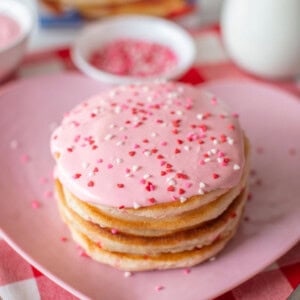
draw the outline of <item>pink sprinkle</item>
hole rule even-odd
[[[137,149],[141,147],[137,144],[135,144],[134,147],[134,149]]]
[[[186,182],[185,187],[188,188],[192,187],[192,183],[187,183]]]
[[[113,168],[113,165],[112,164],[108,164],[107,167],[109,169]]]
[[[163,287],[165,286],[159,285],[155,287],[155,289],[157,292],[162,290],[165,288]]]
[[[29,155],[25,154],[23,154],[20,158],[22,163],[26,163],[30,161],[30,159]]]
[[[46,191],[44,194],[45,197],[47,198],[51,198],[53,195],[52,191]]]
[[[168,144],[168,143],[164,141],[165,142],[161,142],[161,146],[167,146]]]
[[[66,242],[67,241],[67,237],[63,236],[59,239],[63,242]]]
[[[141,184],[145,184],[146,182],[146,180],[145,179],[141,179],[140,182]]]
[[[87,187],[93,187],[94,186],[94,182],[93,181],[89,181],[87,185],[89,186]]]
[[[185,268],[187,269],[184,269],[184,274],[188,275],[191,271],[189,268]]]
[[[32,201],[31,205],[33,209],[36,209],[40,207],[40,203],[38,201],[34,200],[35,201]]]
[[[79,252],[79,256],[87,258],[90,258],[88,254],[83,250],[80,250]]]
[[[239,116],[239,114],[235,112],[236,113],[232,113],[232,116],[236,118],[240,117]]]
[[[225,156],[224,152],[220,152],[222,151],[218,152],[217,156],[220,157],[220,158]]]
[[[74,142],[77,143],[80,139],[80,135],[76,135],[74,139]]]
[[[295,156],[297,153],[296,149],[294,148],[290,148],[288,151],[290,156]]]
[[[101,158],[97,160],[97,163],[102,163],[103,162],[103,158],[102,160]]]
[[[116,234],[118,233],[118,230],[116,229],[111,229],[111,233],[115,235]]]
[[[211,99],[211,101],[212,105],[216,105],[217,103],[217,99],[215,97]]]
[[[203,160],[199,160],[199,165],[204,165],[205,163],[205,161]]]

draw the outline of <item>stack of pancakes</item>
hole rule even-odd
[[[159,16],[168,16],[172,14],[177,14],[191,9],[191,5],[187,1],[183,0],[42,0],[43,3],[49,7],[57,11],[61,11],[65,9],[70,7],[74,8],[79,11],[82,16],[89,18],[97,18],[110,15],[131,14],[143,14]]]
[[[61,216],[69,228],[75,241],[95,260],[128,271],[135,271],[159,269],[166,269],[192,266],[214,256],[223,249],[236,232],[242,215],[247,195],[247,180],[249,169],[249,143],[241,130],[241,139],[235,147],[241,148],[243,165],[237,168],[236,163],[231,171],[240,173],[236,182],[231,188],[216,185],[206,192],[202,192],[205,184],[200,185],[201,192],[162,201],[150,201],[151,205],[139,205],[135,202],[131,205],[107,205],[107,201],[98,202],[89,200],[88,198],[82,199],[82,193],[77,193],[78,189],[72,187],[61,170],[63,150],[56,145],[51,148],[60,171],[56,178],[56,190]],[[54,145],[64,130],[69,120],[53,134]],[[110,171],[104,171],[102,181],[98,184],[107,185],[105,174]],[[130,199],[136,199],[139,194],[138,190],[139,186],[133,186],[137,191],[136,195],[131,195]],[[79,114],[76,108],[71,115]],[[68,148],[70,152],[74,152],[76,148]],[[175,84],[169,84],[173,88],[178,86]],[[228,168],[225,163],[221,168]],[[113,157],[114,150],[112,147],[111,153]],[[88,190],[93,188],[86,187],[82,188]]]

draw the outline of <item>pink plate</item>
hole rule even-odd
[[[0,163],[1,167],[0,180],[0,227],[6,241],[19,253],[32,264],[55,282],[80,298],[109,299],[198,299],[213,298],[243,282],[264,268],[283,254],[299,241],[300,233],[299,176],[299,163],[300,147],[299,130],[300,103],[292,96],[282,91],[262,84],[231,81],[205,84],[207,88],[228,102],[240,116],[241,121],[252,143],[254,172],[251,177],[251,187],[252,199],[248,204],[243,223],[236,237],[215,261],[205,263],[192,269],[191,273],[187,275],[181,270],[136,273],[131,278],[124,278],[123,273],[110,267],[99,264],[87,258],[79,256],[75,244],[71,241],[62,242],[60,238],[70,234],[59,218],[54,199],[51,195],[52,187],[51,172],[53,164],[49,151],[49,136],[54,122],[59,122],[63,114],[81,100],[105,87],[94,81],[75,74],[64,74],[21,81],[0,91]],[[159,292],[155,291],[156,285],[162,285],[166,288]],[[32,203],[36,199],[40,205],[37,209],[32,208]]]

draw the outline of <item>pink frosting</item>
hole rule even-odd
[[[139,207],[177,200],[184,201],[190,196],[204,193],[221,188],[228,189],[239,183],[244,163],[243,134],[236,114],[231,114],[220,100],[198,88],[182,84],[169,82],[122,86],[96,96],[80,104],[64,117],[61,126],[56,129],[51,138],[51,149],[53,154],[60,152],[56,172],[57,176],[70,191],[81,199],[87,202],[115,207]]]

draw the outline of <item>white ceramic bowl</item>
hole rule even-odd
[[[131,15],[129,16],[114,17],[91,25],[85,28],[78,37],[74,44],[72,52],[72,57],[75,64],[82,72],[91,77],[105,83],[116,84],[125,84],[140,81],[147,81],[155,79],[174,79],[185,73],[191,66],[195,60],[196,52],[195,44],[193,38],[183,29],[175,23],[159,18],[155,17]],[[115,40],[125,38],[129,38],[136,39],[158,43],[169,47],[177,56],[178,60],[177,65],[168,72],[158,77],[142,77],[120,76],[105,72],[98,69],[89,64],[88,60],[92,52],[102,46]]]
[[[2,80],[15,70],[20,63],[25,53],[26,49],[27,42],[33,27],[33,22],[34,18],[32,13],[29,8],[25,6],[22,2],[15,0],[0,0],[0,12],[7,15],[15,20],[19,25],[21,29],[21,33],[19,35],[12,43],[8,44],[8,46],[0,48],[0,81]]]

